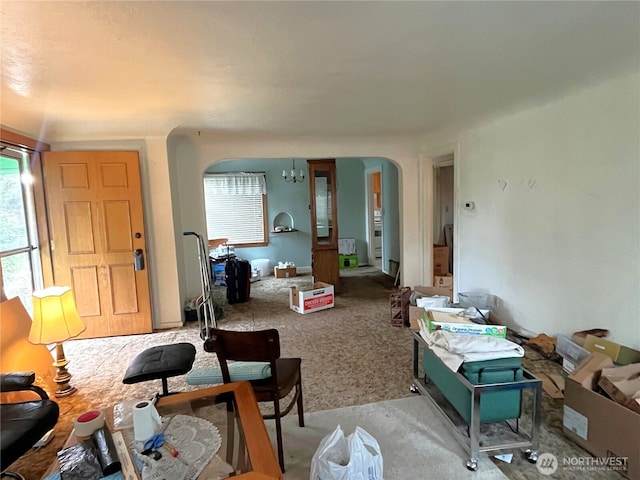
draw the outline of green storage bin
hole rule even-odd
[[[423,368],[428,378],[432,381],[451,403],[467,424],[471,423],[471,413],[472,393],[459,378],[462,374],[471,384],[476,385],[519,381],[523,379],[523,372],[521,364],[521,358],[508,358],[464,363],[460,368],[458,373],[451,370],[429,348],[425,348],[423,355]],[[496,422],[521,417],[521,390],[502,390],[482,393],[480,399],[480,423]]]
[[[357,254],[353,254],[351,255],[339,255],[339,267],[340,269],[349,268],[357,268],[358,266],[358,258]]]

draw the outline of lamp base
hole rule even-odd
[[[56,374],[53,380],[57,385],[57,389],[54,395],[59,398],[69,396],[75,393],[78,390],[69,383],[72,375],[69,373],[66,367],[69,362],[66,360],[63,348],[61,343],[56,343],[56,361],[52,364],[57,368]]]
[[[60,398],[69,396],[73,394],[77,391],[77,388],[71,385],[66,385],[66,387],[62,388],[60,388],[54,393],[55,397]]]

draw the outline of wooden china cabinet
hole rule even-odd
[[[317,160],[308,160],[310,197],[312,256],[312,273],[314,280],[328,283],[334,285],[335,289],[339,288],[338,226],[337,211],[337,192],[335,159],[321,159]]]

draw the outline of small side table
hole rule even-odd
[[[209,420],[217,427],[222,438],[222,445],[217,455],[233,469],[228,478],[232,477],[242,480],[282,480],[283,476],[250,383],[246,382],[236,382],[227,384],[160,397],[155,406],[162,417],[178,414],[191,415]],[[114,432],[112,409],[105,413],[110,431]],[[45,473],[44,478],[60,468],[56,459]],[[64,447],[72,446],[77,443],[75,432],[72,432]],[[205,475],[206,469],[200,475]]]

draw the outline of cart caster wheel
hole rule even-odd
[[[414,384],[413,383],[410,387],[410,392],[415,394],[419,393],[418,387]]]
[[[531,463],[535,464],[536,462],[537,464],[538,456],[538,452],[534,450],[526,450],[525,452],[527,460]]]
[[[478,468],[477,461],[473,459],[466,462],[466,468],[469,470],[474,472],[477,471]]]

